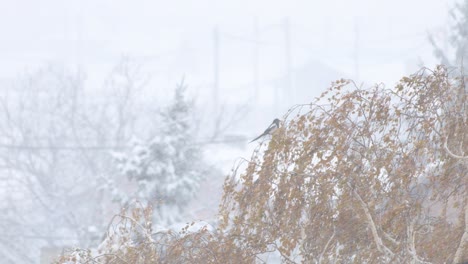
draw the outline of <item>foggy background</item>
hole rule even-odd
[[[155,117],[160,109],[171,103],[177,85],[183,83],[187,86],[186,99],[194,104],[191,123],[196,131],[194,139],[212,173],[202,182],[196,196],[187,208],[196,219],[211,220],[215,217],[224,177],[239,157],[247,157],[258,143],[246,143],[263,132],[275,117],[281,118],[292,105],[310,103],[336,79],[349,78],[366,87],[379,82],[391,87],[403,76],[414,72],[422,66],[433,67],[438,61],[433,55],[434,48],[428,40],[429,33],[447,46],[448,14],[455,1],[430,0],[396,1],[266,1],[261,0],[215,1],[122,1],[60,0],[34,1],[0,1],[0,91],[2,95],[2,121],[0,193],[1,209],[0,226],[4,235],[0,240],[0,258],[9,263],[38,263],[47,252],[60,253],[60,248],[75,246],[96,246],[106,224],[120,206],[111,202],[112,191],[95,196],[98,189],[118,171],[112,158],[113,153],[132,146],[135,137],[145,141],[160,131],[162,124]],[[59,120],[71,120],[77,111],[89,119],[89,129],[80,121],[58,125]],[[108,112],[101,107],[115,104],[122,112]],[[36,183],[48,179],[41,185],[57,189],[36,189]],[[34,160],[47,159],[47,170]],[[70,203],[66,202],[75,187],[79,189]],[[71,109],[61,105],[70,98],[82,98],[70,100]],[[88,158],[78,166],[76,159]],[[45,210],[35,205],[39,200]],[[113,118],[125,117],[117,123]],[[59,187],[66,182],[69,189]]]

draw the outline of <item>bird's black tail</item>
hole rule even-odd
[[[250,143],[251,143],[259,139],[263,136],[265,135],[263,134],[259,136],[249,142]]]

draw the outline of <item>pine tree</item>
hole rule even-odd
[[[115,156],[120,170],[123,175],[127,176],[130,181],[136,184],[135,190],[129,194],[122,190],[114,189],[114,198],[124,205],[136,200],[152,206],[154,210],[154,224],[166,227],[181,221],[185,214],[184,210],[197,193],[200,182],[207,171],[207,166],[202,157],[200,148],[194,142],[195,134],[191,112],[194,106],[185,99],[185,87],[181,84],[176,89],[174,99],[170,106],[159,113],[160,132],[148,141],[133,139],[131,153],[119,153]]]

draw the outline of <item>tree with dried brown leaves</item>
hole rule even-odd
[[[268,250],[277,250],[286,262],[324,263],[458,263],[468,256],[468,208],[467,204],[468,170],[468,127],[467,90],[462,79],[449,79],[447,72],[442,66],[434,71],[424,70],[404,79],[392,90],[379,85],[367,90],[356,88],[351,81],[339,80],[312,105],[295,107],[285,118],[286,125],[276,133],[266,147],[256,151],[241,174],[235,173],[226,180],[224,199],[221,209],[222,227],[239,238],[237,243],[258,253]]]
[[[196,232],[184,232],[167,240],[158,252],[165,258],[158,258],[154,263],[265,263],[265,253],[278,252],[285,263],[459,263],[468,260],[468,138],[466,134],[468,126],[467,90],[464,79],[451,77],[442,66],[432,71],[426,69],[402,79],[395,89],[387,89],[380,84],[366,90],[357,87],[349,80],[338,80],[315,103],[295,107],[285,116],[282,127],[276,131],[266,145],[261,143],[249,160],[239,165],[225,181],[223,202],[220,207],[220,225],[215,231],[204,228]],[[127,263],[146,263],[142,258],[140,262],[120,250],[117,257]],[[138,245],[153,245],[154,237],[149,242]]]

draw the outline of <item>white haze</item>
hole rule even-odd
[[[246,0],[227,1],[211,0],[160,1],[142,0],[52,0],[34,1],[18,0],[12,1],[0,0],[0,93],[11,93],[17,80],[47,66],[85,73],[87,94],[96,102],[101,100],[103,85],[116,65],[125,58],[140,66],[144,76],[149,78],[143,93],[138,95],[143,105],[137,107],[147,117],[138,136],[149,135],[154,127],[151,112],[172,100],[174,88],[183,79],[188,88],[189,99],[195,101],[198,136],[197,141],[202,144],[207,161],[220,172],[214,183],[201,185],[214,188],[200,195],[201,202],[210,206],[202,216],[212,217],[215,213],[223,176],[227,173],[238,157],[246,157],[258,143],[246,144],[249,140],[262,133],[275,117],[281,118],[292,105],[312,102],[333,81],[340,78],[350,78],[365,86],[383,82],[390,87],[406,74],[416,71],[422,65],[432,68],[437,62],[433,55],[433,48],[427,39],[429,33],[443,40],[448,28],[448,13],[455,0],[402,0],[386,1],[362,0],[298,1]],[[228,127],[215,136],[212,128],[218,117]],[[0,240],[0,257],[8,250]],[[214,190],[216,198],[206,196]],[[30,254],[38,257],[38,250]]]

